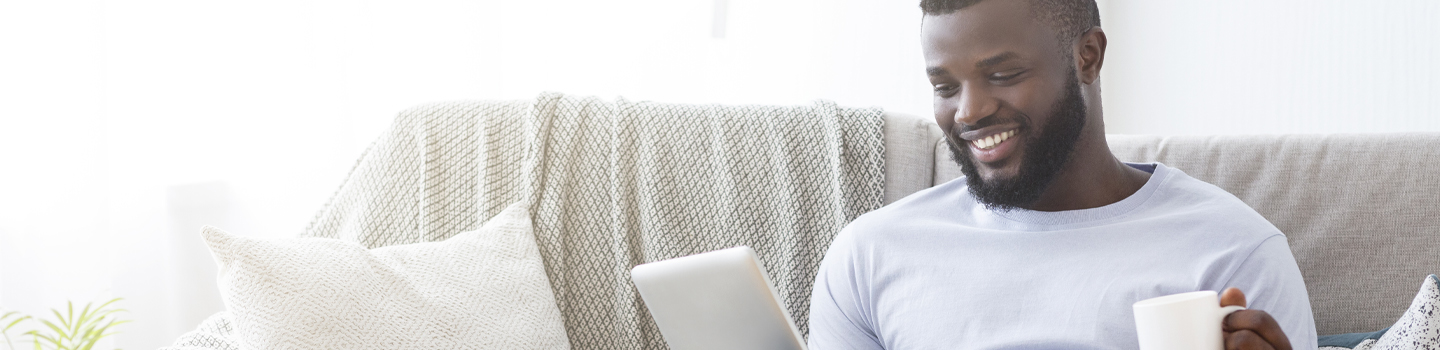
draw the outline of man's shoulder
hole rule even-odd
[[[1180,170],[1156,163],[1155,191],[1144,194],[1137,205],[1124,205],[1124,212],[1110,211],[1111,217],[1083,224],[1079,227],[1103,226],[1109,229],[1120,229],[1128,225],[1139,225],[1155,229],[1173,230],[1208,236],[1212,240],[1216,234],[1231,235],[1234,243],[1257,242],[1282,233],[1271,223],[1238,197],[1217,186],[1192,177]],[[1000,222],[969,194],[966,180],[962,177],[915,193],[859,217],[848,225],[842,232],[846,244],[870,245],[882,243],[895,235],[941,228],[946,230],[985,229],[1004,230],[1026,225],[1012,222]]]
[[[968,195],[964,178],[962,177],[939,185],[918,191],[875,210],[863,214],[848,225],[844,230],[853,234],[870,235],[893,231],[897,226],[924,222],[927,218],[943,217],[948,221],[963,220],[975,202]]]
[[[1246,203],[1231,193],[1217,186],[1190,176],[1179,169],[1169,168],[1167,180],[1154,195],[1155,205],[1150,206],[1151,214],[1205,222],[1205,227],[1211,229],[1228,229],[1239,234],[1243,234],[1263,239],[1275,235],[1283,235],[1275,226]]]

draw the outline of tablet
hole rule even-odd
[[[753,250],[747,246],[732,248],[639,265],[631,269],[632,280],[670,349],[674,350],[747,349],[805,350],[804,342]]]

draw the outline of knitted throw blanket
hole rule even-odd
[[[403,112],[390,130],[370,147],[303,236],[330,237],[356,241],[370,247],[440,240],[476,228],[513,202],[524,201],[530,205],[538,243],[573,349],[667,349],[662,338],[627,276],[634,265],[741,245],[751,246],[759,255],[801,332],[807,333],[808,300],[816,269],[834,235],[851,219],[881,206],[884,176],[881,110],[841,108],[823,100],[808,106],[721,106],[603,100],[546,93],[533,100],[461,102],[426,105]],[[225,349],[231,326],[222,312],[175,345]]]

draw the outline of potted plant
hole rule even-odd
[[[23,333],[30,336],[31,343],[36,350],[52,349],[57,350],[92,350],[101,339],[115,334],[113,327],[131,321],[119,319],[115,314],[126,310],[110,307],[121,299],[117,298],[96,306],[88,302],[77,315],[72,303],[68,302],[64,315],[56,309],[51,310],[54,316],[53,320],[35,318],[12,311],[0,315],[0,336],[3,336],[7,350],[17,350],[9,331],[28,320],[40,322],[45,328],[39,328]]]

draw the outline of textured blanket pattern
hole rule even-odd
[[[833,236],[851,219],[882,204],[884,173],[881,110],[840,108],[824,100],[809,106],[721,106],[602,100],[548,93],[529,101],[488,101],[433,104],[403,112],[390,132],[372,145],[331,200],[303,235],[354,240],[370,247],[439,240],[476,227],[510,203],[525,200],[530,206],[540,249],[574,349],[666,349],[661,336],[628,279],[628,269],[637,264],[741,245],[752,246],[761,258],[802,333],[807,333],[808,298],[816,268]],[[200,338],[213,344],[179,344],[223,349],[223,336],[208,335]],[[223,313],[209,322],[225,322]]]
[[[179,337],[172,346],[159,349],[161,350],[240,350],[239,341],[233,337],[234,333],[232,318],[228,312],[222,312],[211,316],[201,322],[197,328]]]

